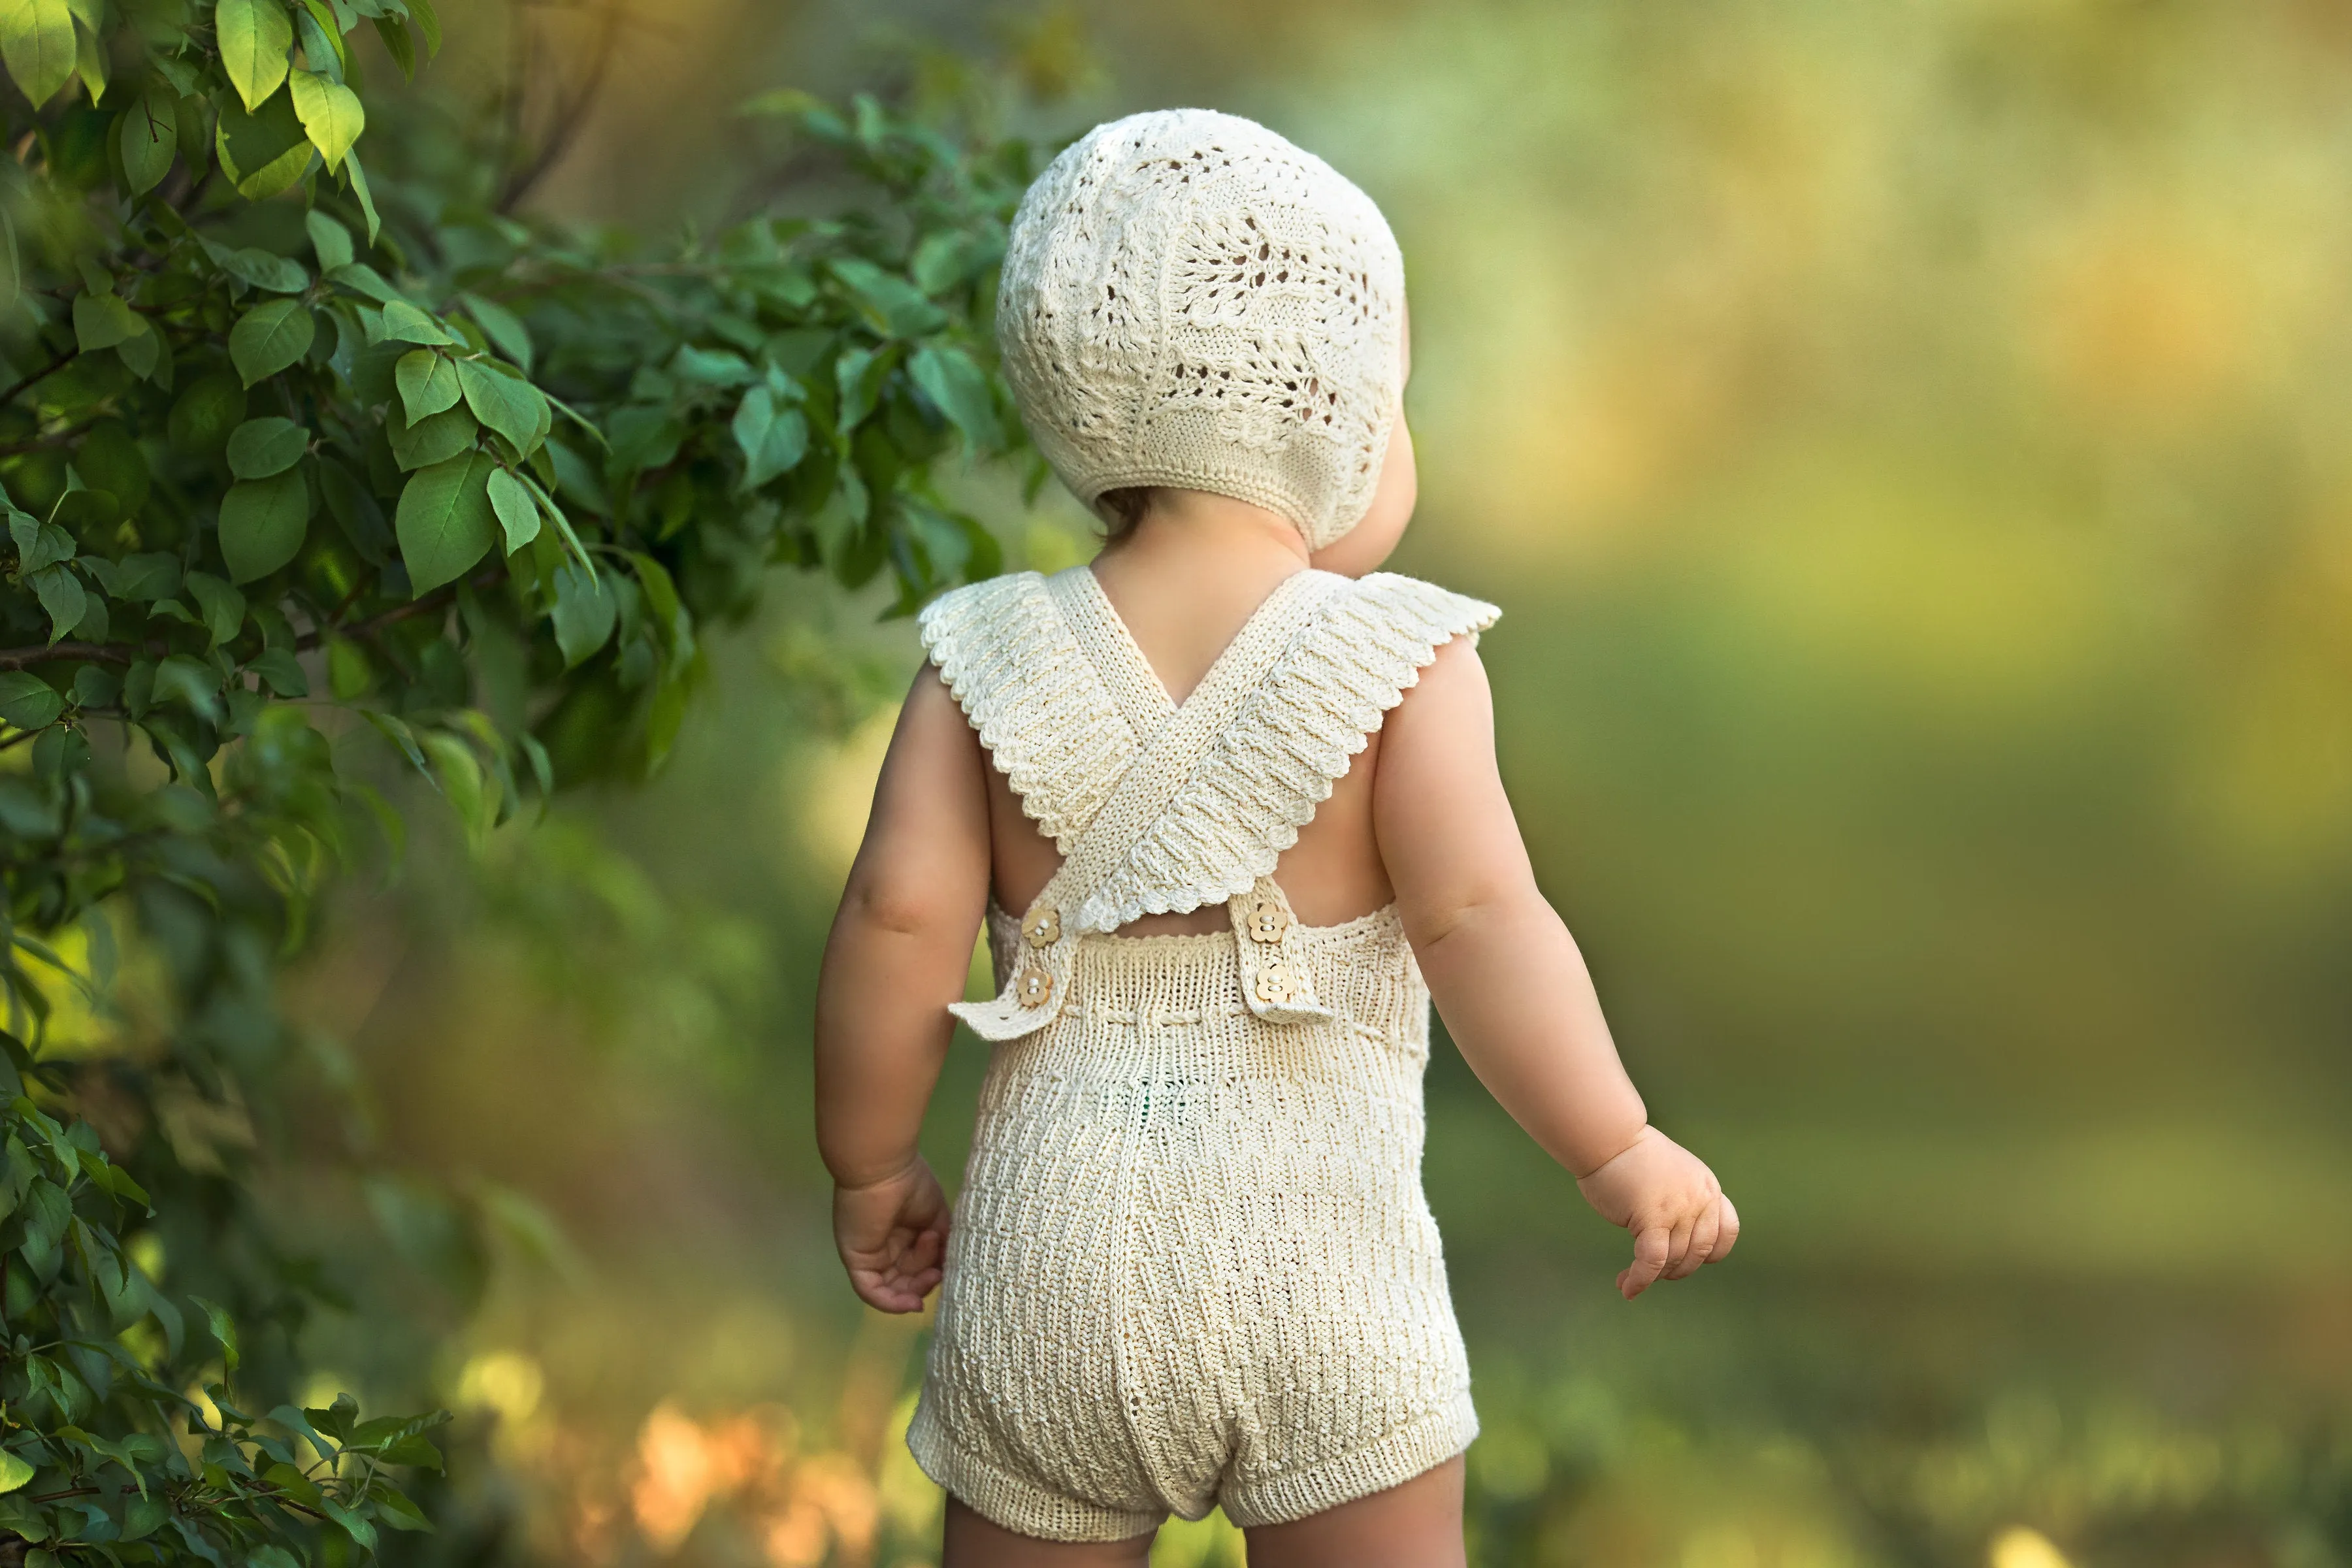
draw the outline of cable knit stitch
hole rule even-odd
[[[1301,925],[1267,872],[1442,644],[1493,623],[1494,608],[1402,577],[1301,573],[1278,588],[1184,705],[1167,699],[1118,619],[1089,577],[1025,574],[948,595],[922,616],[925,645],[1030,812],[1089,873],[1076,887],[1108,921],[1129,909],[1191,908],[1228,894],[1232,930],[1213,935],[1122,937],[1040,900],[1020,920],[991,905],[988,933],[997,974],[1008,982],[1045,950],[1063,955],[1045,1021],[996,1044],[956,1214],[926,1379],[907,1441],[924,1470],[968,1505],[1009,1529],[1050,1540],[1118,1540],[1218,1505],[1244,1526],[1297,1519],[1400,1483],[1461,1451],[1478,1430],[1438,1237],[1419,1184],[1429,997],[1393,906],[1336,927]],[[1106,822],[1158,800],[1141,821]]]

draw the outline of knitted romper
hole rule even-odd
[[[1429,997],[1393,905],[1336,927],[1301,925],[1270,871],[1440,645],[1492,624],[1495,608],[1401,575],[1300,572],[1275,589],[1181,707],[1172,702],[1087,568],[1001,577],[945,595],[920,617],[927,649],[1026,810],[1063,850],[1063,867],[1019,921],[991,902],[988,934],[1002,995],[954,1010],[994,1046],[950,1237],[928,1372],[907,1441],[926,1473],[983,1517],[1034,1538],[1108,1542],[1222,1508],[1244,1527],[1295,1520],[1407,1480],[1463,1450],[1478,1430],[1436,1230],[1420,1184]],[[1141,915],[1220,903],[1231,910],[1230,933],[1134,937],[1108,934]]]

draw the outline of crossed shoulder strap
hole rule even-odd
[[[1126,671],[1108,638],[1127,636],[1083,566],[1048,579],[1026,573],[955,591],[926,610],[919,623],[930,655],[1028,812],[1062,848],[1064,864],[1023,916],[1021,959],[998,998],[952,1008],[985,1039],[1012,1039],[1049,1023],[1066,1002],[1076,942],[1087,933],[1112,931],[1142,915],[1226,903],[1237,941],[1244,1004],[1272,1023],[1326,1017],[1297,949],[1295,912],[1271,874],[1276,861],[1441,645],[1493,624],[1495,607],[1409,578],[1379,573],[1356,581],[1310,569],[1276,587],[1182,705],[1171,704],[1136,651]]]

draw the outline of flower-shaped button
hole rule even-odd
[[[1043,1005],[1050,998],[1054,984],[1052,975],[1038,964],[1031,963],[1024,968],[1016,979],[1014,994],[1024,1007],[1035,1007]]]
[[[1047,947],[1058,941],[1061,931],[1058,910],[1045,907],[1033,913],[1024,926],[1024,937],[1030,944],[1036,947]]]
[[[1258,970],[1255,984],[1255,994],[1261,1003],[1274,1004],[1287,1001],[1291,994],[1291,980],[1287,972],[1278,964],[1270,963]]]
[[[1246,921],[1247,932],[1254,941],[1264,943],[1274,943],[1281,941],[1291,922],[1291,917],[1277,901],[1271,899],[1258,900],[1253,907]]]

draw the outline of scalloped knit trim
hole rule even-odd
[[[1076,643],[1039,574],[1029,570],[971,584],[945,593],[919,614],[918,626],[926,651],[1024,809],[1066,856],[1131,763],[1139,743],[1095,666]]]
[[[1193,768],[1169,807],[1109,878],[1070,918],[1079,930],[1113,930],[1148,913],[1184,912],[1244,893],[1276,864],[1444,643],[1487,629],[1501,615],[1496,606],[1402,574],[1373,573],[1335,593]],[[1025,571],[957,589],[934,601],[918,618],[925,647],[1027,813],[1067,856],[1140,752],[1142,742],[1040,574]]]
[[[1497,607],[1410,577],[1383,573],[1369,574],[1332,597],[1195,767],[1170,806],[1117,870],[1083,905],[1075,922],[1083,930],[1111,930],[1148,913],[1184,912],[1241,894],[1273,868],[1377,731],[1444,644],[1490,627],[1501,615]]]

